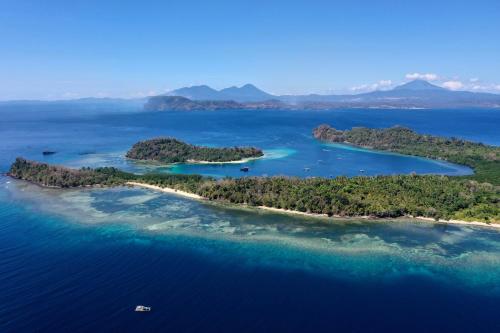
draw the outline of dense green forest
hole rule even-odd
[[[174,138],[157,138],[149,140],[143,141],[137,143],[127,152],[126,157],[139,160],[152,160],[167,163],[178,163],[194,161],[223,162],[236,161],[248,158],[254,158],[263,156],[262,150],[252,147],[240,147],[218,148],[196,146],[185,143]]]
[[[398,126],[385,129],[374,129],[359,127],[341,131],[326,125],[321,125],[312,131],[315,138],[328,142],[344,143],[362,147],[395,152],[407,155],[412,155],[444,160],[468,166],[474,169],[475,173],[471,176],[466,176],[466,178],[490,183],[496,185],[500,185],[500,147],[490,146],[480,143],[472,142],[455,138],[448,138],[419,134],[407,128]]]
[[[219,180],[197,175],[154,174],[138,175],[122,172],[113,168],[84,169],[74,170],[25,160],[19,157],[13,164],[9,173],[13,177],[27,180],[46,186],[69,187],[95,185],[124,185],[128,180],[195,193],[207,199],[256,206],[263,206],[329,215],[352,216],[397,217],[409,215],[437,218],[492,222],[500,222],[500,191],[498,186],[457,177],[408,175],[346,178],[338,177],[334,179],[316,178],[264,177],[247,177],[235,179],[228,178]]]
[[[100,185],[105,186],[118,185],[122,185],[128,180],[136,178],[133,174],[127,173],[111,167],[105,167],[93,169],[89,168],[73,169],[31,161],[18,157],[11,166],[8,175],[12,177],[29,181],[43,186],[52,187],[64,188],[88,186]]]

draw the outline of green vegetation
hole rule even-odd
[[[178,140],[174,138],[157,138],[149,140],[142,141],[135,144],[126,154],[128,158],[140,160],[152,160],[167,163],[198,162],[202,161],[213,162],[225,162],[236,161],[248,158],[254,158],[263,156],[262,150],[252,147],[242,147],[220,148],[203,147],[191,145]]]
[[[82,169],[76,170],[29,161],[19,158],[13,163],[9,173],[12,177],[28,180],[41,185],[57,187],[73,187],[99,185],[105,186],[124,185],[128,180],[191,192],[208,199],[255,206],[264,206],[319,214],[349,216],[397,217],[408,215],[447,219],[493,222],[500,222],[500,148],[453,138],[449,139],[426,135],[421,135],[402,127],[383,129],[356,128],[346,131],[340,131],[323,124],[313,131],[315,137],[324,141],[346,143],[358,146],[445,160],[470,166],[477,172],[467,177],[427,176],[410,175],[324,179],[324,178],[254,177],[217,180],[197,175],[180,175],[158,174],[135,175],[112,168]],[[190,161],[228,161],[263,155],[257,148],[218,148],[196,147],[171,138],[159,138],[138,143],[127,153],[127,157],[144,160],[154,160],[169,163]]]
[[[115,168],[107,167],[93,169],[89,168],[82,168],[78,170],[31,161],[18,157],[11,166],[8,175],[12,177],[29,181],[43,186],[65,188],[101,185],[103,186],[122,185],[127,181],[134,178],[135,175],[121,171]]]
[[[13,177],[28,180],[44,186],[71,187],[97,185],[123,185],[128,181],[132,181],[176,189],[197,194],[207,199],[256,206],[265,206],[321,214],[347,216],[399,217],[409,215],[436,218],[491,222],[500,222],[500,191],[497,186],[457,177],[408,175],[369,177],[338,177],[334,179],[316,178],[307,179],[283,177],[248,177],[236,179],[229,178],[218,180],[197,175],[152,174],[138,175],[122,172],[114,168],[83,169],[75,170],[25,160],[19,157],[13,164],[9,173]]]
[[[407,215],[449,219],[458,218],[491,222],[500,220],[500,210],[499,203],[500,191],[491,184],[481,184],[475,181],[465,180],[456,180],[443,176],[434,176],[400,175],[398,176],[363,177],[338,177],[334,179],[316,178],[307,179],[280,177],[226,179],[201,186],[196,193],[211,200],[223,200],[235,203],[280,208],[305,212],[331,215],[354,216],[398,217]]]
[[[468,166],[474,169],[475,175],[463,177],[489,183],[500,186],[500,147],[490,146],[481,143],[477,143],[454,138],[446,138],[428,135],[421,135],[407,128],[397,126],[385,129],[372,129],[360,127],[349,130],[341,131],[326,125],[321,125],[312,131],[315,138],[328,142],[344,143],[362,147],[395,152],[407,155],[412,155],[444,160],[451,162]]]

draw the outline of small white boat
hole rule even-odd
[[[135,309],[135,312],[147,312],[151,311],[151,307],[141,305],[137,305]]]

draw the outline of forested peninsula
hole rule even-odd
[[[260,177],[227,178],[220,180],[198,175],[154,174],[139,175],[123,172],[114,168],[81,169],[77,170],[30,161],[18,157],[10,168],[9,175],[15,178],[22,179],[44,186],[65,188],[87,186],[109,186],[126,185],[132,182],[191,193],[206,199],[250,206],[260,206],[306,213],[348,217],[365,216],[384,218],[410,216],[449,220],[478,221],[490,223],[500,223],[499,187],[491,184],[463,178],[432,175],[406,175],[363,177],[337,177],[333,179],[320,178]]]
[[[474,169],[474,175],[462,177],[488,183],[498,186],[500,185],[500,147],[486,145],[482,143],[477,143],[455,138],[447,138],[436,136],[419,134],[408,128],[399,126],[383,129],[374,129],[362,127],[356,127],[349,130],[338,130],[328,125],[320,125],[312,131],[315,138],[326,142],[347,144],[365,148],[395,152],[401,154],[418,156],[447,161],[468,166]]]
[[[254,158],[263,157],[263,151],[254,147],[239,147],[217,148],[191,145],[176,139],[167,137],[168,138],[157,138],[138,142],[126,153],[126,157],[131,159],[147,161],[156,161],[164,163],[207,162],[226,162],[243,161]]]

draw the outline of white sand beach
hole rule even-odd
[[[331,218],[334,219],[336,218],[345,220],[352,219],[370,219],[375,221],[380,220],[390,220],[388,219],[378,218],[371,216],[352,216],[354,217],[334,215],[330,217],[326,214],[320,214],[297,211],[264,206],[257,206],[239,205],[235,204],[235,206],[242,206],[250,208],[255,208],[272,212],[296,215],[311,217]],[[446,220],[441,219],[437,221],[433,218],[423,217],[407,216],[408,218],[435,223],[449,224],[469,226],[475,226],[493,228],[500,230],[500,223],[488,223],[476,221]],[[201,200],[209,200],[201,196],[184,191],[178,190],[172,188],[164,187],[137,182],[127,182],[126,185],[141,187],[167,193],[178,195],[192,199]]]

